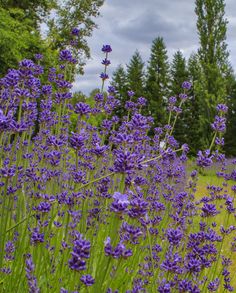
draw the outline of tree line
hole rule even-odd
[[[147,98],[148,102],[148,111],[154,118],[156,127],[164,124],[168,121],[167,116],[168,98],[172,96],[178,97],[182,92],[181,85],[186,79],[192,83],[192,88],[189,94],[189,100],[183,104],[183,110],[177,122],[174,132],[176,139],[181,143],[188,143],[193,155],[200,149],[207,148],[212,138],[212,133],[210,123],[214,121],[215,108],[218,103],[226,103],[229,107],[227,131],[225,135],[224,149],[228,156],[236,156],[236,79],[231,65],[229,61],[229,54],[226,41],[227,23],[225,16],[225,4],[224,0],[195,0],[195,12],[197,16],[197,28],[199,40],[199,50],[186,59],[183,54],[179,49],[173,56],[173,60],[169,61],[167,49],[163,37],[158,37],[153,40],[151,47],[151,53],[147,64],[145,64],[139,52],[135,52],[126,66],[121,65],[113,72],[112,83],[118,91],[121,102],[120,115],[125,114],[124,104],[129,98],[127,94],[127,90],[134,90],[136,98],[143,96]]]

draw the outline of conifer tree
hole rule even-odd
[[[166,122],[166,104],[169,94],[169,68],[167,50],[164,41],[162,37],[157,37],[159,38],[154,39],[152,43],[150,59],[149,60],[147,70],[146,93],[149,104],[149,110],[154,118],[156,125],[160,125]]]
[[[174,54],[171,66],[170,75],[171,73],[171,86],[170,84],[171,95],[175,95],[178,96],[183,91],[181,86],[184,81],[188,80],[189,76],[188,77],[188,72],[186,63],[186,59],[184,58],[183,53],[179,50]]]
[[[179,95],[184,93],[182,87],[181,87],[183,82],[188,80],[189,78],[188,72],[187,69],[186,60],[183,55],[181,51],[178,50],[174,55],[173,58],[171,66],[170,75],[171,73],[171,86],[170,84],[171,95],[176,96],[176,97],[179,103],[180,99]],[[183,103],[182,108],[182,112],[179,116],[176,124],[174,130],[174,134],[176,139],[181,143],[188,143],[189,116],[190,112],[188,106],[189,108],[189,102],[188,100]]]
[[[140,54],[138,51],[135,51],[134,55],[132,56],[128,65],[127,66],[127,82],[129,90],[130,90],[134,91],[135,95],[136,98],[145,95],[144,86],[144,63]]]
[[[113,73],[112,78],[111,85],[115,87],[116,91],[116,96],[120,101],[120,107],[117,108],[116,113],[117,115],[121,117],[121,116],[125,115],[126,112],[124,107],[126,102],[128,98],[128,93],[127,95],[128,89],[127,76],[124,67],[121,65],[119,65]]]
[[[189,98],[187,106],[187,112],[183,114],[184,118],[187,122],[188,128],[186,129],[187,133],[187,142],[190,148],[190,154],[196,155],[197,151],[203,148],[205,143],[204,138],[203,127],[205,120],[202,114],[205,107],[204,104],[204,91],[202,85],[202,69],[200,64],[199,59],[197,54],[192,54],[188,61],[188,67],[189,81],[191,82],[192,86],[189,92]]]

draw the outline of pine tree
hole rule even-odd
[[[189,79],[188,72],[186,62],[186,60],[183,55],[181,51],[178,50],[174,55],[173,58],[171,66],[170,75],[171,73],[171,86],[170,84],[171,95],[173,95],[177,96],[182,93],[182,83],[187,80]]]
[[[146,93],[149,104],[149,110],[154,118],[156,125],[161,125],[166,122],[166,104],[169,94],[169,68],[167,51],[162,37],[157,37],[159,38],[154,39],[152,43],[150,59],[149,60],[147,70]]]
[[[116,110],[116,114],[120,117],[126,114],[125,108],[124,107],[126,102],[128,98],[128,93],[127,95],[128,90],[127,77],[125,70],[122,65],[119,65],[113,73],[112,78],[111,85],[115,87],[117,94],[116,92],[116,96],[120,101],[120,108],[119,106]]]
[[[127,66],[127,82],[129,90],[130,90],[134,91],[135,95],[136,98],[145,95],[144,84],[144,63],[140,54],[138,51],[135,51],[134,55],[132,56],[130,61],[128,65]]]
[[[204,83],[205,97],[206,106],[205,111],[206,112],[205,119],[206,120],[205,127],[205,136],[211,140],[211,130],[210,123],[213,121],[215,113],[215,106],[220,102],[225,102],[227,95],[228,82],[227,78],[230,67],[228,59],[229,53],[227,50],[226,38],[227,24],[228,23],[225,17],[225,0],[196,0],[196,6],[195,10],[197,17],[197,24],[200,46],[198,53],[204,77],[203,79]]]
[[[192,54],[188,61],[188,67],[189,81],[192,83],[192,87],[188,94],[189,98],[187,106],[187,112],[183,113],[185,121],[186,119],[188,125],[187,132],[187,142],[190,148],[190,154],[196,155],[198,150],[202,149],[205,143],[204,140],[203,130],[204,120],[204,116],[202,115],[204,108],[204,92],[202,86],[202,70],[199,59],[197,54]]]
[[[186,61],[181,51],[178,50],[174,55],[173,58],[170,71],[171,75],[171,86],[170,84],[171,95],[175,96],[178,98],[181,93],[183,93],[182,84],[183,82],[188,80],[189,78],[188,72],[187,69]],[[189,127],[188,125],[189,121],[189,116],[190,112],[188,106],[189,108],[189,102],[187,99],[182,106],[182,112],[179,116],[176,124],[174,130],[174,135],[177,140],[181,143],[188,143],[188,131]],[[180,99],[177,100],[180,101]]]

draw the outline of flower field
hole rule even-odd
[[[125,105],[128,115],[121,118],[115,115],[119,101],[116,97],[116,88],[106,85],[109,62],[108,57],[112,50],[108,44],[102,47],[104,70],[100,77],[102,81],[101,91],[94,96],[94,106],[78,101],[75,105],[71,104],[72,71],[77,61],[70,50],[60,51],[58,68],[44,68],[40,65],[41,55],[36,56],[35,62],[26,59],[20,62],[18,69],[9,70],[7,75],[0,80],[0,269],[0,292],[61,292],[101,293],[176,292],[223,292],[234,291],[236,262],[235,208],[236,178],[236,160],[227,160],[221,150],[226,124],[227,105],[219,104],[216,108],[216,116],[212,124],[212,141],[208,149],[199,151],[195,162],[188,160],[189,147],[185,144],[180,145],[173,136],[173,131],[184,103],[188,103],[188,92],[192,85],[187,81],[182,84],[182,94],[177,97],[170,97],[168,101],[169,118],[167,124],[153,129],[153,118],[143,114],[147,102],[144,97],[135,97],[135,92],[129,91],[130,100]],[[103,121],[97,126],[90,122],[95,120]],[[72,34],[76,37],[79,31],[73,30]],[[154,134],[149,136],[151,129]]]

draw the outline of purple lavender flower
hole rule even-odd
[[[206,152],[199,151],[197,155],[197,165],[200,167],[208,167],[212,165],[213,164],[212,157],[209,150],[204,151]]]
[[[73,56],[71,51],[67,50],[62,50],[59,55],[60,59],[60,61],[65,61],[72,62],[73,60]]]
[[[91,275],[84,275],[80,278],[81,282],[82,282],[87,286],[92,286],[95,282],[95,281]]]
[[[100,75],[100,78],[103,80],[105,80],[109,78],[108,74],[107,74],[104,72],[103,71]]]
[[[72,257],[68,262],[69,268],[76,271],[81,271],[86,269],[86,261],[74,255],[72,255]]]
[[[216,108],[217,111],[223,113],[227,113],[228,111],[228,107],[224,104],[218,104]]]
[[[127,92],[128,96],[131,97],[135,95],[135,92],[131,90]]]
[[[111,46],[109,45],[103,45],[102,50],[102,52],[106,53],[110,53],[112,50]]]
[[[106,59],[105,58],[102,62],[102,65],[109,66],[111,64],[110,60]]]
[[[178,228],[176,229],[168,229],[167,232],[167,238],[170,244],[174,246],[180,245],[179,244],[180,242],[183,237],[183,232]]]
[[[44,241],[44,233],[40,233],[39,230],[38,226],[37,228],[34,228],[32,233],[31,234],[31,244],[35,245],[39,243],[43,243]]]
[[[187,262],[186,268],[189,272],[196,273],[201,271],[202,265],[201,261],[195,258],[191,258],[188,263]]]
[[[41,54],[35,54],[35,59],[38,60],[42,60],[43,59],[43,55]]]
[[[80,32],[80,29],[76,28],[73,28],[71,32],[72,35],[74,36],[78,36]]]
[[[6,253],[4,257],[5,257],[6,260],[10,261],[14,260],[14,255],[13,255],[15,250],[15,246],[13,242],[12,241],[8,241],[5,246],[5,253]]]
[[[191,89],[192,85],[190,82],[186,81],[185,80],[182,84],[182,88],[187,89],[187,90]]]
[[[216,208],[215,204],[211,204],[205,203],[202,208],[201,210],[202,210],[201,216],[204,217],[209,217],[217,215],[219,213],[216,209]]]
[[[137,100],[137,104],[141,107],[146,106],[147,102],[147,99],[143,97],[139,97]]]
[[[188,95],[186,94],[182,94],[184,93],[180,94],[179,95],[180,99],[184,101],[188,99]]]
[[[139,218],[145,216],[147,214],[148,206],[148,202],[140,198],[136,198],[132,200],[131,200],[130,204],[131,208],[129,209],[128,214],[131,218]]]
[[[85,142],[87,139],[88,138],[86,134],[84,133],[73,133],[72,131],[70,139],[70,144],[73,149],[77,150],[84,146]]]
[[[171,96],[168,101],[170,103],[168,104],[174,105],[177,101],[176,97],[175,96]]]
[[[215,116],[215,120],[211,125],[211,126],[214,131],[221,132],[225,132],[226,128],[226,118],[224,117],[219,116]]]
[[[215,141],[216,145],[223,146],[224,146],[224,138],[222,137],[223,138],[216,137]]]
[[[114,201],[112,202],[111,207],[111,211],[118,212],[116,213],[121,213],[126,211],[129,204],[130,203],[128,199],[128,195],[126,194],[122,194],[118,192],[115,192],[113,196]]]
[[[50,212],[51,208],[51,204],[47,202],[42,202],[38,205],[37,210],[41,212],[46,213]]]
[[[31,254],[27,254],[26,256],[25,265],[26,276],[28,281],[29,292],[32,293],[40,293],[40,289],[38,288],[37,281],[36,277],[33,275],[35,268],[35,266],[34,266]]]
[[[135,154],[131,154],[130,152],[122,150],[115,150],[114,153],[115,157],[114,164],[114,170],[115,172],[124,173],[130,173],[135,167],[136,156]]]

